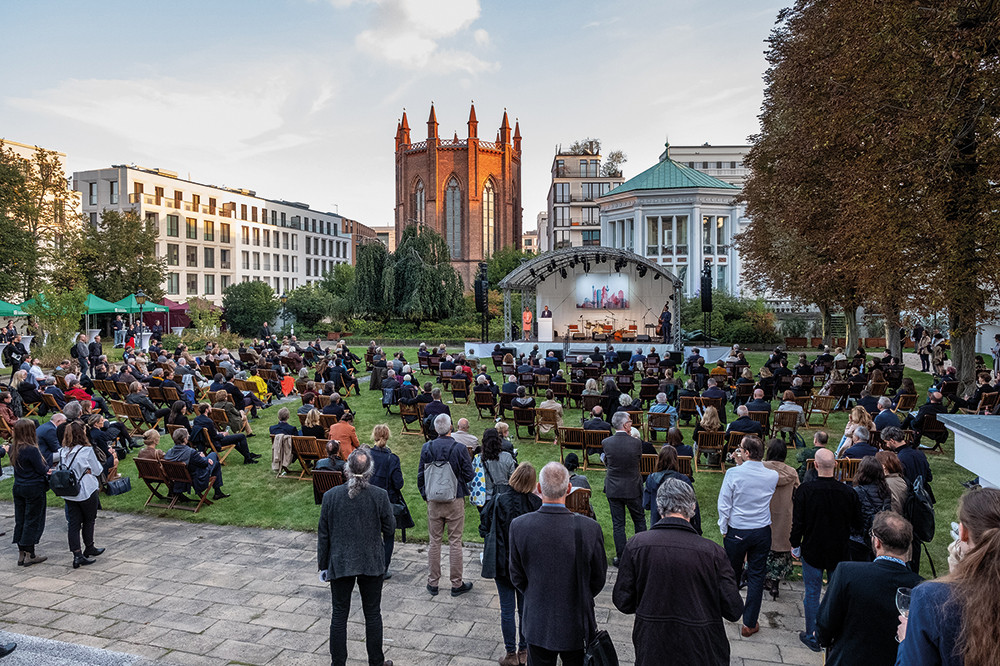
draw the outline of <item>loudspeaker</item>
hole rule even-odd
[[[712,302],[712,279],[710,275],[702,275],[701,282],[701,309],[703,313],[712,312],[713,307]]]
[[[649,335],[645,334],[641,334],[636,337],[636,342],[639,343],[647,343],[651,342],[651,338]]]
[[[481,313],[487,309],[488,295],[488,281],[484,280],[477,280],[475,283],[475,299],[476,311]]]

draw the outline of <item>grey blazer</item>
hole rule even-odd
[[[605,493],[608,498],[619,499],[633,499],[642,497],[642,480],[640,472],[640,461],[642,453],[642,442],[620,431],[602,441],[605,462],[607,469],[605,481]]]
[[[381,576],[385,571],[385,561],[384,540],[392,539],[395,528],[395,523],[387,492],[381,488],[370,485],[365,488],[353,499],[348,496],[348,484],[342,484],[326,492],[323,497],[318,528],[318,570],[327,569],[329,580],[350,576]]]

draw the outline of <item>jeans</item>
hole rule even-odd
[[[225,446],[234,445],[236,451],[244,457],[244,460],[251,460],[251,453],[248,446],[248,441],[245,434],[240,433],[238,434],[234,434],[222,436],[218,441],[218,446]]]
[[[460,587],[463,583],[462,537],[465,519],[465,498],[461,496],[451,501],[428,501],[428,525],[429,535],[428,558],[429,567],[428,586],[437,587],[441,576],[441,567],[440,558],[443,534],[446,525],[448,530],[450,565],[450,580],[452,588]]]
[[[14,485],[13,490],[15,525],[13,535],[13,542],[25,549],[34,547],[39,542],[45,526],[47,489],[43,486],[24,486]]]
[[[124,344],[125,334],[125,329],[115,329],[114,332],[114,346],[117,347]]]
[[[394,549],[394,531],[390,538],[383,540],[385,568],[386,572],[388,572],[389,567]]]
[[[81,356],[77,359],[80,366],[80,378],[88,378],[89,363],[87,359]]]
[[[523,629],[523,594],[513,586],[509,578],[497,575],[495,579],[500,605],[501,627],[505,649],[507,654],[526,649],[526,642],[522,632],[518,631],[519,628]]]
[[[99,490],[95,490],[91,496],[81,501],[65,501],[65,512],[68,523],[68,537],[69,549],[74,553],[81,553],[81,529],[82,531],[83,543],[87,548],[94,546],[94,531],[98,509],[99,495]]]
[[[724,538],[724,548],[732,566],[737,581],[741,581],[745,558],[747,567],[747,593],[743,618],[743,625],[750,628],[757,626],[762,600],[767,558],[771,543],[771,526],[752,529],[739,529],[730,527]]]
[[[805,587],[805,593],[803,603],[805,619],[805,630],[808,635],[813,636],[816,628],[816,618],[820,604],[820,599],[822,590],[824,569],[813,567],[802,558],[802,574]],[[826,570],[828,579],[832,576],[833,570]]]
[[[616,557],[620,557],[626,545],[625,522],[625,512],[627,508],[632,520],[635,534],[646,531],[645,512],[642,506],[641,496],[636,498],[624,499],[608,498],[610,509]]]
[[[921,368],[921,372],[930,372],[930,354],[920,354]]]
[[[359,589],[365,623],[366,645],[369,666],[381,666],[385,660],[382,646],[383,638],[383,627],[380,606],[382,592],[383,578],[379,576],[348,576],[331,580],[332,610],[329,645],[333,666],[344,666],[347,662],[347,622],[351,604],[351,597],[356,581]]]
[[[584,658],[584,649],[561,652],[549,650],[535,645],[528,645],[528,651],[527,662],[529,666],[557,666],[557,657],[561,657],[563,666],[582,666]]]

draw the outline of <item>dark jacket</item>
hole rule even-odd
[[[900,427],[901,424],[899,419],[892,411],[887,409],[880,412],[874,417],[874,426],[877,431],[881,431],[890,426],[896,427]]]
[[[18,456],[17,463],[14,467],[14,477],[13,486],[22,489],[39,489],[44,492],[48,489],[48,471],[51,461],[45,459],[39,448],[27,446],[22,448]]]
[[[287,422],[279,422],[269,428],[269,434],[277,435],[280,434],[284,434],[292,436],[299,436],[299,431],[292,425]]]
[[[655,524],[661,519],[656,504],[656,494],[661,485],[669,478],[675,478],[683,481],[693,486],[693,478],[674,470],[664,470],[651,473],[647,477],[643,489],[643,508],[651,512],[651,524]],[[690,524],[698,534],[702,534],[700,507],[696,502],[695,513],[691,520]]]
[[[199,494],[207,488],[215,467],[208,458],[203,456],[192,447],[185,445],[175,445],[164,455],[164,460],[172,462],[181,462],[186,465],[192,478],[194,488]],[[176,493],[185,493],[189,488],[187,483],[175,483],[172,490]]]
[[[523,631],[527,643],[557,652],[582,649],[589,634],[596,625],[593,599],[603,588],[606,582],[607,566],[603,535],[600,525],[592,519],[571,512],[562,505],[543,504],[538,510],[515,518],[509,529],[509,571],[511,583],[524,594]],[[581,531],[582,541],[580,549],[576,548],[576,529]],[[580,590],[579,578],[585,582],[586,589]]]
[[[727,427],[726,432],[740,432],[762,436],[763,431],[760,423],[748,417],[740,417],[734,421]]]
[[[790,541],[793,548],[802,547],[802,559],[814,567],[832,570],[841,561],[847,559],[848,543],[851,532],[862,525],[860,502],[853,488],[830,477],[820,477],[801,485],[795,492],[793,499],[793,517]]]
[[[841,456],[842,458],[859,459],[869,456],[875,456],[879,450],[872,446],[867,442],[859,441],[844,451]]]
[[[771,401],[763,400],[751,400],[746,403],[747,411],[771,412],[772,408]]]
[[[352,576],[381,576],[385,571],[385,559],[384,540],[392,540],[395,524],[388,496],[384,489],[369,484],[353,498],[348,496],[349,486],[345,483],[326,492],[323,496],[318,531],[318,565],[320,570],[327,570],[330,580]],[[345,539],[343,535],[352,535]]]
[[[136,393],[132,393],[125,397],[125,402],[132,404],[138,405],[145,421],[150,424],[155,423],[157,419],[155,415],[157,408],[147,396]]]
[[[962,620],[962,614],[956,607],[952,598],[952,584],[934,581],[930,581],[917,586],[912,592],[906,639],[900,644],[897,664],[939,664],[943,666],[962,666],[963,662],[958,641]]]
[[[642,445],[641,441],[623,432],[619,431],[601,441],[607,468],[605,482],[605,493],[607,497],[615,499],[632,499],[642,497],[642,479],[640,473],[640,461],[642,453]]]
[[[904,566],[889,560],[880,560],[873,562],[842,562],[834,571],[816,617],[818,637],[820,644],[829,648],[826,661],[827,666],[844,666],[858,663],[859,655],[864,655],[864,662],[874,664],[895,664],[898,644],[895,640],[899,614],[895,604],[896,590],[900,587],[914,588],[924,579]]]
[[[943,404],[939,403],[933,403],[927,402],[918,409],[917,414],[914,418],[912,424],[912,428],[919,432],[923,430],[923,425],[927,414],[933,414],[937,415],[946,413],[946,410]]]
[[[918,476],[922,476],[925,482],[930,483],[933,479],[931,469],[924,453],[918,449],[910,446],[905,446],[895,450],[901,464],[903,465],[905,478],[912,484]]]
[[[387,491],[390,502],[399,503],[402,497],[401,490],[404,484],[399,457],[387,448],[373,446],[370,450],[375,469],[371,480],[372,484]]]
[[[520,493],[505,485],[494,495],[493,500],[485,507],[479,531],[484,540],[495,539],[495,556],[490,563],[483,559],[483,578],[501,578],[509,580],[509,530],[511,522],[519,516],[538,510],[542,504],[542,499],[532,493]]]
[[[57,427],[49,421],[37,428],[36,435],[39,449],[47,464],[51,466],[54,453],[60,450],[60,441],[57,435]]]
[[[468,483],[474,479],[474,472],[471,459],[466,446],[459,443],[450,436],[445,436],[426,442],[423,447],[420,456],[417,481],[420,494],[426,499],[424,483],[424,470],[426,465],[436,461],[448,460],[457,479],[456,497],[464,497],[468,495]]]
[[[591,418],[584,422],[583,426],[584,430],[603,430],[611,433],[613,430],[610,424],[606,422],[603,418]]]
[[[651,666],[666,663],[682,663],[689,666],[729,664],[730,648],[723,620],[736,620],[741,616],[744,606],[732,568],[723,549],[711,540],[699,536],[687,521],[679,518],[665,518],[629,541],[623,552],[612,599],[616,608],[623,613],[636,615],[632,634],[636,666]]]

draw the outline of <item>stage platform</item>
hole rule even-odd
[[[609,343],[589,340],[565,340],[553,342],[518,341],[510,343],[495,342],[485,343],[465,343],[466,352],[472,350],[477,357],[487,359],[491,357],[495,346],[499,344],[502,350],[515,350],[512,355],[528,354],[537,344],[543,358],[550,349],[555,351],[564,358],[581,354],[591,355],[595,346],[600,348],[602,353],[607,350]],[[617,351],[624,350],[631,352],[638,348],[642,349],[644,354],[649,352],[652,347],[661,355],[675,350],[674,345],[658,343],[612,342],[611,346]]]

